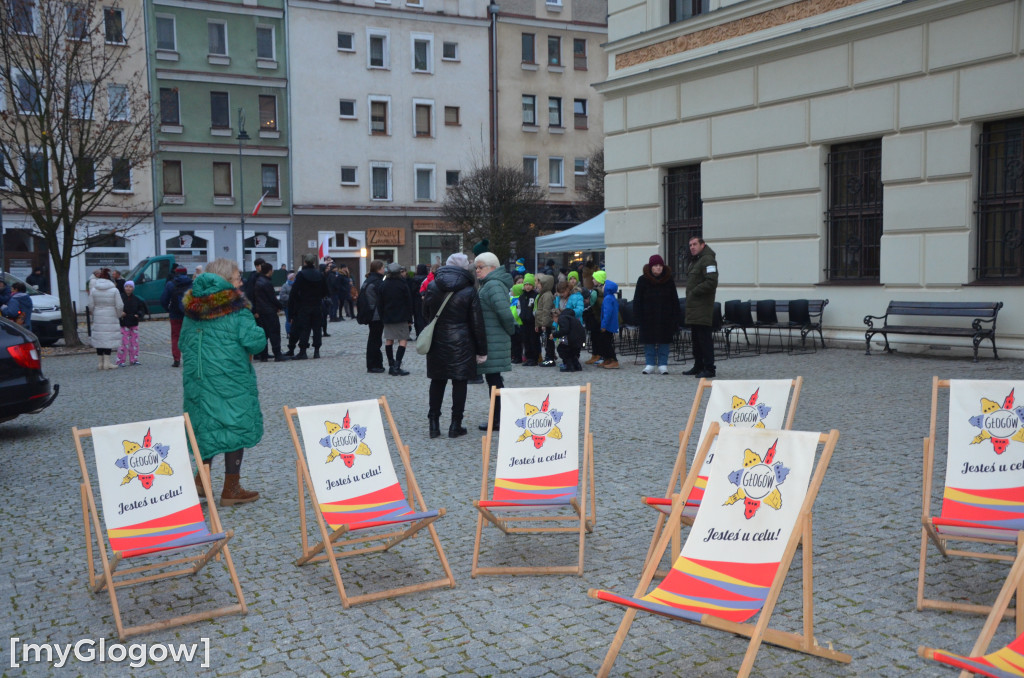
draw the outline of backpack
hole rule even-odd
[[[369,289],[371,285],[377,285],[377,283],[368,279],[363,285],[356,300],[356,308],[357,312],[356,316],[357,324],[366,325],[370,324],[373,319],[374,309],[370,306]]]

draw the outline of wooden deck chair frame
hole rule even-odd
[[[483,471],[480,498],[473,502],[478,511],[471,571],[471,576],[484,575],[513,575],[584,574],[585,535],[594,529],[597,519],[597,512],[594,477],[593,437],[590,431],[590,418],[592,389],[589,383],[579,389],[585,396],[583,454],[580,462],[581,472],[580,491],[571,504],[575,515],[531,516],[519,516],[499,517],[486,507],[481,506],[480,502],[487,500],[490,477],[490,450],[494,432],[494,410],[496,397],[500,396],[500,390],[492,386],[487,431],[482,440]],[[527,566],[479,567],[479,561],[484,519],[506,534],[578,533],[578,560],[575,566]],[[539,522],[574,522],[575,526],[534,526]],[[526,526],[516,526],[511,523],[526,522]]]
[[[1016,636],[1024,635],[1024,606],[1017,604],[1015,611],[1009,608],[1010,601],[1016,596],[1019,601],[1024,594],[1024,533],[1018,533],[1017,542],[1018,554],[984,624],[981,632],[967,657],[979,657],[986,653],[1000,623],[1006,616],[1014,616]],[[926,659],[934,660],[936,649],[921,645],[918,649],[918,655]],[[964,669],[960,674],[961,678],[967,678],[972,672]]]
[[[92,429],[71,428],[73,435],[83,480],[80,489],[87,556],[87,564],[90,588],[95,594],[106,589],[109,595],[119,638],[123,640],[128,637],[234,614],[247,614],[247,607],[227,544],[233,536],[233,530],[223,531],[211,488],[210,479],[203,463],[188,413],[183,413],[186,432],[196,466],[200,470],[212,532],[225,534],[222,539],[206,544],[204,552],[161,562],[156,562],[121,570],[116,570],[123,559],[122,552],[114,551],[113,558],[108,558],[106,541],[95,499],[82,445],[82,439],[92,436]],[[116,590],[123,587],[152,582],[187,575],[195,575],[214,558],[220,560],[222,556],[239,603],[207,611],[180,615],[169,619],[127,627],[123,623]],[[100,573],[95,570],[94,538],[101,565]],[[178,569],[148,574],[142,574],[171,567]]]
[[[353,538],[344,538],[350,534],[357,534],[344,525],[331,532],[318,502],[294,420],[298,409],[285,406],[284,411],[296,453],[296,462],[302,555],[294,562],[297,566],[327,560],[344,609],[359,604],[445,587],[455,588],[455,580],[433,523],[445,515],[445,508],[438,509],[438,514],[392,531]],[[445,574],[443,578],[350,597],[346,592],[338,564],[338,558],[386,551],[415,535],[424,528],[428,530]],[[411,466],[409,447],[404,445],[386,398],[382,396],[376,400],[385,413],[391,433],[405,472],[406,496],[412,506],[422,512],[428,511]],[[314,508],[313,512],[320,535],[320,541],[312,546],[309,541],[306,510],[306,492],[307,488]],[[383,541],[384,543],[347,550],[344,548],[374,541]]]
[[[702,377],[699,382],[684,430],[680,432],[677,456],[670,476],[669,483],[663,498],[668,499],[674,496],[677,487],[683,483],[687,475],[686,454],[703,400],[705,391],[711,388],[715,382]],[[803,383],[802,375],[791,380],[791,392],[782,430],[791,430]],[[644,562],[648,562],[654,552],[665,525],[667,515],[659,510],[654,532]],[[672,536],[670,556],[673,563],[677,559],[681,546],[681,536],[678,530]],[[685,525],[692,525],[692,517],[682,516],[681,523]],[[646,506],[650,506],[644,497],[640,501]],[[659,575],[665,572],[659,570]]]
[[[1018,554],[990,553],[972,550],[948,548],[949,541],[1008,545],[1018,541],[1017,553],[1020,554],[1020,540],[1016,533],[1007,539],[997,539],[982,537],[940,535],[932,523],[931,502],[933,488],[938,398],[939,388],[949,389],[950,381],[933,376],[932,383],[929,434],[923,440],[923,468],[921,534],[917,604],[918,611],[929,609],[963,612],[986,615],[992,610],[992,606],[929,598],[925,597],[927,555],[929,542],[934,544],[943,557],[963,557],[1008,562],[1013,562]],[[1008,617],[1015,613],[1015,608],[1008,608],[1002,613]]]
[[[848,654],[820,646],[814,637],[813,620],[813,580],[812,509],[839,437],[837,429],[819,436],[819,444],[824,446],[818,457],[799,516],[788,541],[779,566],[756,623],[737,623],[706,614],[702,615],[699,625],[732,633],[750,640],[737,676],[743,678],[749,675],[761,644],[765,643],[848,664],[853,658]],[[714,422],[697,452],[696,457],[680,493],[673,495],[673,507],[657,545],[656,557],[646,562],[634,598],[646,594],[656,573],[657,566],[669,545],[671,533],[679,533],[685,500],[696,483],[699,472],[719,428],[718,423]],[[796,552],[798,546],[802,547],[802,633],[780,631],[769,627],[770,619]],[[597,675],[602,678],[608,676],[638,611],[628,607]],[[597,599],[599,590],[589,589],[588,596]]]

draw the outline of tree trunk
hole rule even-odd
[[[77,331],[77,315],[73,306],[68,273],[60,259],[51,255],[51,260],[56,272],[58,292],[60,303],[64,342],[67,347],[76,347],[82,345]]]

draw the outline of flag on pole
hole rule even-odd
[[[263,204],[265,199],[269,193],[267,190],[261,197],[254,207],[251,214],[253,216],[257,216],[259,211]]]
[[[329,254],[329,236],[325,236],[319,246],[318,251],[318,257],[322,262]]]

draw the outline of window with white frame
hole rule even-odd
[[[535,43],[535,34],[531,33],[521,33],[521,61],[525,64],[536,64]]]
[[[356,119],[356,101],[349,99],[339,99],[339,117],[346,119]]]
[[[442,49],[442,60],[449,61],[455,61],[459,60],[458,43],[451,41],[444,41]]]
[[[276,59],[275,52],[274,27],[269,25],[256,25],[257,57],[258,59],[274,61]]]
[[[564,162],[563,158],[557,157],[551,157],[549,160],[549,186],[554,187],[564,187]]]
[[[213,193],[215,197],[230,197],[233,195],[232,186],[232,167],[231,163],[219,162],[212,163],[213,175]]]
[[[227,27],[225,22],[208,20],[208,54],[216,56],[228,56],[227,31]]]
[[[354,34],[349,32],[337,32],[337,50],[351,52],[355,51],[354,46]]]
[[[415,186],[415,201],[435,201],[435,192],[434,183],[435,169],[434,165],[426,165],[414,164]]]
[[[414,99],[414,136],[419,137],[429,137],[433,136],[433,102],[428,100],[418,100]]]
[[[31,148],[27,154],[23,156],[23,180],[26,186],[31,189],[40,190],[46,187],[49,181],[48,172],[48,163],[41,149],[37,148]]]
[[[377,97],[371,96],[369,99],[370,121],[369,132],[372,135],[389,135],[391,127],[389,118],[390,106],[390,97]]]
[[[433,73],[433,36],[429,34],[421,34],[411,33],[412,49],[412,71],[418,73]]]
[[[112,158],[111,179],[111,184],[113,192],[118,192],[127,193],[132,191],[131,165],[129,160],[124,158]]]
[[[372,68],[389,69],[389,33],[387,30],[367,28],[367,40],[368,48],[367,52],[368,68]]]
[[[130,115],[129,94],[127,85],[111,83],[107,85],[108,101],[108,119],[114,121],[128,121]]]
[[[561,36],[548,36],[547,40],[548,52],[548,60],[547,62],[549,66],[562,66],[561,47]]]
[[[446,180],[446,186],[450,187],[458,185],[460,180],[460,170],[447,170],[445,178]]]
[[[66,6],[66,37],[70,40],[88,40],[88,23],[89,19],[87,10],[83,5],[75,3],[68,3]]]
[[[538,172],[538,158],[535,156],[523,156],[523,170],[531,185],[538,185],[539,181]]]
[[[211,127],[215,129],[230,129],[231,125],[230,120],[230,113],[229,94],[225,92],[210,91]]]
[[[35,74],[18,70],[12,71],[14,86],[14,94],[16,110],[23,114],[33,114],[41,112],[41,101],[38,78]]]
[[[69,104],[70,112],[73,118],[83,120],[89,120],[93,119],[94,100],[94,85],[90,83],[79,82],[73,84],[70,91],[70,99]]]
[[[95,159],[90,157],[77,157],[73,159],[73,165],[75,174],[74,179],[75,184],[83,191],[90,192],[96,189]]]
[[[183,189],[182,164],[180,160],[164,160],[162,164],[162,174],[163,194],[166,196],[181,196],[184,194]]]
[[[574,160],[574,186],[578,191],[585,186],[587,179],[587,174],[589,163],[588,158],[576,157]]]
[[[261,196],[264,195],[268,198],[275,199],[280,199],[281,195],[280,191],[279,168],[278,164],[261,164]]]
[[[353,166],[341,166],[341,179],[340,183],[343,185],[357,185],[357,167]]]
[[[10,0],[7,4],[7,10],[10,14],[11,26],[15,33],[30,35],[35,35],[35,26],[37,22],[37,9],[33,0]]]
[[[586,99],[574,99],[574,128],[583,130],[588,129],[588,103]]]
[[[524,94],[522,96],[522,124],[532,126],[538,125],[537,124],[536,95]]]
[[[587,70],[587,41],[583,38],[573,38],[573,46],[574,68],[576,70]]]
[[[444,106],[444,119],[445,125],[452,126],[456,126],[460,125],[460,107],[454,106]]]
[[[11,188],[12,186],[13,171],[8,163],[5,155],[0,154],[0,188]]]
[[[392,200],[392,179],[391,175],[392,165],[390,162],[370,162],[371,174],[371,200],[380,201],[388,201]]]
[[[406,5],[410,7],[414,7],[421,8],[423,7],[423,0],[406,0]]]
[[[276,95],[259,95],[258,104],[259,102],[260,130],[273,131],[278,130],[277,111],[277,104]]]
[[[176,40],[176,20],[174,15],[161,14],[156,16],[156,35],[157,49],[167,51],[177,51]]]
[[[109,44],[125,44],[123,14],[123,10],[118,8],[103,8],[105,42]]]
[[[549,126],[558,128],[562,127],[562,101],[561,97],[548,97],[548,112],[549,116],[548,121]]]

